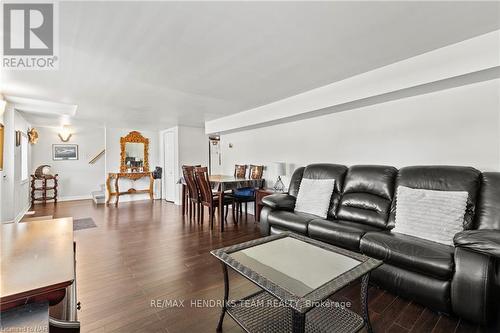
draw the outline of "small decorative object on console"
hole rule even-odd
[[[42,179],[43,178],[52,174],[50,174],[51,170],[51,166],[49,165],[42,165],[38,167],[37,167],[34,174],[36,178]]]
[[[153,178],[156,179],[161,179],[162,177],[162,168],[157,166],[153,172]]]

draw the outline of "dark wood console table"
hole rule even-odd
[[[76,293],[76,245],[73,239],[73,218],[62,218],[60,219],[34,220],[27,222],[6,224],[1,226],[1,260],[0,291],[1,331],[24,332],[57,332],[80,333],[80,323],[77,319],[77,311],[80,307]],[[51,310],[58,306],[62,312],[53,314]]]
[[[151,200],[153,200],[153,196],[154,180],[152,172],[122,172],[118,173],[108,173],[106,184],[108,195],[107,204],[109,204],[112,197],[116,196],[115,204],[118,205],[119,201],[119,196],[123,195],[132,194],[136,194],[145,193],[149,194]],[[125,191],[120,191],[119,186],[119,178],[126,178],[135,181],[142,178],[149,178],[149,188],[147,189],[138,190],[134,188],[131,188]],[[114,180],[114,186],[111,185],[111,180]],[[112,189],[114,187],[114,192]]]
[[[75,279],[75,270],[73,236],[73,223],[72,218],[63,218],[50,220],[5,224],[1,226],[1,253],[0,306],[2,311],[18,306],[34,302],[47,302],[54,304],[62,300],[66,293],[65,289],[72,284]]]

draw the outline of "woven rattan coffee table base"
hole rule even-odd
[[[371,271],[381,265],[381,261],[293,233],[282,233],[215,250],[211,252],[222,264],[224,283],[224,303],[217,327],[218,332],[222,331],[224,317],[226,313],[248,332],[282,333],[327,332],[356,332],[365,327],[368,333],[372,332],[368,308],[368,284]],[[281,285],[261,274],[263,268],[258,266],[254,270],[233,257],[234,253],[288,237],[293,238],[297,241],[331,252],[337,257],[342,256],[359,262],[360,263],[344,270],[327,282],[301,296],[287,288],[286,283]],[[334,303],[324,303],[334,294],[357,279],[361,279],[361,316],[347,309],[339,307]],[[229,302],[229,285],[228,268],[233,269],[263,290],[238,301]],[[288,265],[293,265],[297,262],[294,256],[285,257],[281,260],[288,260]],[[312,256],[301,260],[313,260]],[[331,264],[337,264],[334,260]]]
[[[292,319],[293,311],[290,307],[278,306],[269,306],[274,301],[280,301],[266,291],[260,291],[228,306],[227,312],[245,331],[255,333],[264,333],[293,332]],[[335,333],[356,332],[364,327],[364,321],[359,315],[347,309],[339,307],[330,306],[326,307],[317,307],[307,313],[306,318],[306,333]]]

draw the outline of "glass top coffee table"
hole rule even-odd
[[[370,271],[381,265],[381,261],[296,234],[287,232],[279,235],[275,235],[212,251],[211,253],[222,262],[225,288],[224,293],[224,305],[216,331],[221,331],[226,311],[246,332],[356,332],[365,327],[371,333],[371,328],[367,306],[367,290]],[[328,298],[351,282],[362,277],[361,290],[362,317]],[[229,301],[229,291],[228,266],[261,288],[258,292],[236,301]]]

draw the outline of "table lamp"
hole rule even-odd
[[[286,175],[286,163],[282,162],[274,162],[273,164],[274,166],[274,171],[276,176],[277,174],[277,179],[273,187],[274,190],[278,192],[283,192],[285,187],[280,177]]]

